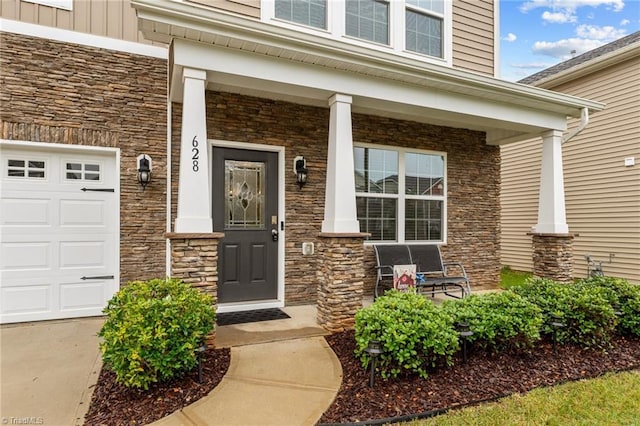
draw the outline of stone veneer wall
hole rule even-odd
[[[166,60],[2,32],[0,38],[0,135],[2,139],[120,148],[120,204],[120,264],[121,284],[131,280],[143,280],[165,276],[166,145]],[[143,152],[153,158],[153,180],[143,193],[138,183],[136,157]]]
[[[332,333],[354,328],[356,312],[362,307],[364,276],[364,265],[363,261],[364,251],[363,241],[366,234],[353,235],[321,234],[318,249],[318,254],[323,260],[317,272],[318,284],[317,307],[317,322]]]
[[[217,271],[218,253],[218,242],[224,235],[220,233],[199,234],[191,233],[167,233],[166,237],[171,240],[171,277],[180,279],[184,282],[211,296],[213,300],[213,305],[217,306],[217,289],[218,275]],[[207,338],[207,345],[213,347],[215,343],[215,329]]]
[[[569,283],[573,281],[573,242],[574,236],[569,234],[532,234],[533,264],[533,274],[538,277],[547,278],[560,282]]]
[[[323,216],[329,117],[329,108],[319,108],[228,93],[207,92],[207,135],[209,139],[285,146],[286,251],[285,256],[285,296],[287,305],[316,302],[317,272],[321,266],[319,250],[312,256],[302,256],[301,243],[307,241],[320,245],[320,233]],[[353,142],[371,143],[443,152],[447,152],[448,206],[448,242],[442,249],[445,260],[462,262],[470,276],[472,289],[495,287],[499,281],[500,264],[499,241],[499,184],[499,147],[485,145],[485,133],[456,128],[444,127],[353,113]],[[293,158],[300,154],[306,158],[309,171],[308,183],[300,190],[296,184],[292,166]],[[365,247],[365,294],[372,294],[375,281],[375,259],[372,248]],[[173,158],[179,158],[181,104],[173,104]],[[174,204],[172,218],[175,219],[175,201],[177,197],[178,165],[174,162],[172,176]]]

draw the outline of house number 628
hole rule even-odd
[[[199,150],[198,146],[199,144],[197,140],[195,135],[192,141],[192,154],[193,152],[192,161],[192,168],[194,172],[198,172],[199,170]]]

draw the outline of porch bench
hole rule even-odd
[[[377,277],[374,292],[374,299],[381,295],[385,290],[393,287],[394,265],[416,265],[416,287],[418,292],[429,293],[434,297],[436,293],[443,293],[450,297],[463,298],[471,293],[470,284],[463,265],[458,262],[443,262],[439,246],[430,244],[375,244],[374,248],[376,256],[376,263]],[[457,275],[449,274],[450,270],[455,268]],[[451,293],[452,290],[461,292],[460,296]]]

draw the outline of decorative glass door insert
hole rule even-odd
[[[225,193],[227,194],[225,202],[225,229],[263,229],[265,225],[264,205],[265,171],[265,164],[261,162],[230,160],[225,160]]]

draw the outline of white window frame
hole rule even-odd
[[[396,235],[396,241],[380,240],[367,240],[364,244],[395,244],[399,243],[412,244],[447,244],[447,219],[448,215],[447,188],[448,183],[447,170],[448,164],[446,152],[397,147],[394,146],[354,142],[354,148],[364,148],[393,151],[398,154],[398,194],[356,192],[356,198],[360,197],[367,198],[385,198],[397,200]],[[405,180],[406,176],[405,157],[407,153],[441,156],[444,162],[443,179],[443,196],[429,196],[409,195],[405,193]],[[405,240],[405,202],[407,199],[430,200],[442,201],[441,240]]]
[[[433,18],[442,19],[442,37],[441,44],[443,57],[445,53],[445,40],[444,33],[448,31],[445,29],[446,15],[446,7],[449,2],[443,1],[444,10],[442,14],[431,10],[422,8],[418,6],[406,2],[403,12],[403,25],[406,18],[406,10],[410,11],[419,15],[427,16]],[[433,57],[424,53],[407,50],[407,52],[418,55],[423,55],[429,57]],[[403,34],[405,38],[405,42],[403,44],[406,50],[406,25]]]
[[[452,34],[453,10],[452,0],[444,0],[444,6],[442,35],[443,41],[443,57],[439,58],[416,52],[406,50],[405,17],[405,11],[407,7],[434,16],[440,16],[439,14],[407,4],[404,0],[389,0],[389,46],[346,35],[346,0],[327,0],[327,29],[321,29],[275,18],[275,0],[261,0],[261,20],[270,24],[318,36],[342,41],[348,44],[372,49],[383,52],[392,53],[409,58],[439,65],[452,66],[453,47]]]

